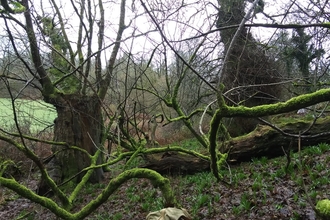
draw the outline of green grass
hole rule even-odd
[[[236,215],[239,220],[243,215],[247,220],[250,213],[254,212],[258,214],[271,212],[275,215],[281,214],[281,210],[287,210],[288,206],[301,210],[305,210],[308,205],[305,193],[302,185],[307,184],[308,196],[314,201],[329,196],[328,190],[330,182],[329,179],[330,174],[328,162],[330,161],[330,156],[324,155],[330,152],[330,145],[326,144],[318,144],[320,145],[305,148],[301,153],[301,161],[298,153],[291,152],[291,162],[288,170],[285,169],[287,161],[285,156],[271,159],[265,157],[255,158],[250,162],[230,166],[230,170],[225,166],[220,171],[225,181],[232,183],[231,187],[227,187],[217,181],[210,172],[197,173],[193,175],[179,176],[165,176],[170,179],[173,189],[178,200],[188,211],[193,217],[193,219],[216,219],[215,216],[220,216],[224,212]],[[117,192],[108,199],[109,203],[103,206],[105,210],[94,215],[95,219],[133,219],[133,215],[143,213],[144,216],[149,212],[164,209],[162,193],[157,189],[153,188],[149,181],[145,180],[132,179],[127,183],[123,184]],[[93,199],[106,186],[106,182],[99,184],[87,184],[82,193],[81,200],[75,201],[78,203],[84,203],[85,196],[89,196]],[[190,149],[203,150],[194,139],[180,142],[180,146]],[[302,219],[301,213],[294,210],[291,214],[290,219]],[[132,162],[131,166],[137,166],[140,162],[141,158],[137,157]],[[125,168],[118,164],[115,169],[121,170]],[[127,217],[128,213],[132,213],[132,217]],[[116,205],[115,210],[111,205]],[[289,205],[288,203],[282,201],[289,201]]]
[[[109,214],[111,213],[105,213],[101,214],[98,214],[95,216],[97,220],[109,220],[107,219],[119,220],[123,219],[123,214],[121,213]]]
[[[179,145],[181,147],[185,149],[197,151],[200,151],[204,149],[205,150],[205,148],[203,148],[201,144],[194,138],[193,139],[189,139],[181,141],[178,143],[171,144],[173,145],[176,146],[174,145]]]
[[[36,101],[29,100],[17,99],[14,103],[15,108],[18,122],[19,126],[24,130],[24,132],[28,131],[32,133],[38,132],[43,130],[48,126],[52,124],[57,115],[54,107],[40,100]],[[11,99],[4,98],[0,98],[0,126],[5,129],[10,130],[15,127],[14,114],[13,112],[12,101]]]
[[[21,219],[32,220],[34,219],[34,212],[31,212],[23,210],[24,211],[21,211],[17,219]]]

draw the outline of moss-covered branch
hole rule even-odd
[[[312,93],[311,93],[292,98],[285,102],[281,102],[274,104],[270,104],[257,106],[253,107],[237,106],[227,106],[223,100],[221,93],[218,97],[219,108],[214,115],[212,119],[211,124],[209,140],[209,149],[211,161],[211,168],[214,175],[218,180],[219,178],[218,168],[217,164],[226,155],[220,155],[216,153],[218,132],[221,125],[221,119],[225,117],[259,117],[277,114],[283,113],[295,110],[330,100],[330,89],[322,89]]]
[[[216,152],[217,142],[217,136],[222,117],[221,116],[220,110],[217,110],[217,111],[211,122],[209,138],[209,150],[211,162],[211,170],[213,174],[217,179],[218,180],[220,180],[219,172],[217,164],[217,156]]]
[[[0,177],[0,184],[14,191],[20,195],[24,197],[45,207],[51,211],[57,216],[63,219],[79,220],[84,218],[94,211],[109,198],[109,196],[113,193],[124,183],[130,179],[135,178],[145,178],[150,180],[154,187],[159,187],[162,192],[163,196],[165,200],[165,207],[175,206],[178,207],[179,205],[175,198],[168,179],[163,177],[155,171],[147,169],[137,168],[133,168],[135,169],[128,170],[122,173],[117,177],[111,180],[107,186],[101,194],[94,200],[89,203],[80,211],[74,214],[71,213],[57,205],[55,202],[48,198],[37,195],[36,193],[24,186],[20,184],[13,179],[9,179]]]
[[[41,205],[45,207],[51,211],[59,217],[60,217],[64,219],[71,219],[72,214],[71,214],[63,208],[59,206],[52,200],[48,198],[37,195],[36,193],[24,186],[19,183],[13,179],[9,179],[2,177],[0,177],[0,184],[3,186],[12,190],[21,196]]]
[[[47,144],[51,145],[68,146],[66,147],[70,146],[65,142],[58,142],[54,141],[44,140],[34,137],[23,134],[15,133],[4,131],[4,130],[0,128],[0,132],[1,131],[11,136],[17,137],[21,137],[25,139],[33,141]],[[1,135],[0,137],[1,139]]]
[[[252,107],[239,106],[237,107],[226,106],[222,106],[220,111],[216,114],[221,114],[222,117],[260,117],[288,112],[320,103],[321,102],[330,101],[330,89],[322,89],[315,92],[307,94],[301,95],[297,97],[292,98],[285,102],[281,102],[274,104],[269,104]]]
[[[69,199],[70,205],[76,199],[78,195],[86,184],[93,173],[94,171],[94,169],[89,169],[83,177],[81,181],[77,184],[75,188],[69,197]],[[101,153],[101,151],[99,150],[92,156],[91,157],[91,165],[92,167],[96,165],[97,164],[97,160],[99,157]],[[70,208],[72,207],[67,207]]]
[[[105,189],[96,199],[92,201],[88,204],[79,212],[74,214],[72,219],[82,219],[88,215],[108,199],[110,195],[114,192],[124,183],[130,179],[135,178],[145,178],[150,180],[154,187],[159,187],[162,192],[163,196],[165,200],[165,207],[173,206],[178,207],[179,205],[175,198],[168,179],[163,177],[155,171],[149,169],[139,168],[135,168],[130,170],[125,171],[115,178],[111,180]]]
[[[178,146],[172,146],[170,147],[165,147],[155,148],[147,149],[143,152],[146,154],[150,154],[161,153],[171,151],[175,151],[185,153],[190,155],[195,156],[204,160],[210,161],[210,157],[202,154],[195,151],[186,149]]]
[[[47,185],[52,189],[55,194],[56,194],[63,204],[63,205],[67,206],[69,205],[69,201],[63,192],[57,187],[55,183],[49,176],[43,164],[40,160],[38,156],[32,151],[29,148],[25,147],[11,138],[1,135],[0,134],[0,139],[5,141],[10,144],[14,146],[19,150],[24,153],[25,156],[33,161],[38,167],[41,173],[42,178],[46,181]]]
[[[210,157],[197,152],[192,150],[185,149],[181,147],[177,146],[170,146],[172,147],[168,147],[148,148],[150,149],[144,148],[139,150],[121,153],[114,159],[105,163],[97,165],[92,165],[83,169],[82,172],[87,171],[94,169],[112,165],[115,164],[124,159],[130,157],[138,152],[137,156],[138,155],[149,155],[153,154],[169,152],[169,151],[173,151],[185,153],[199,158],[203,160],[210,161]]]
[[[43,206],[53,212],[54,214],[63,219],[82,219],[91,213],[99,207],[103,203],[108,199],[110,195],[114,192],[124,183],[128,180],[134,178],[145,178],[150,179],[154,187],[159,187],[163,194],[165,201],[165,206],[179,206],[175,198],[168,179],[163,177],[155,171],[147,169],[137,168],[123,172],[119,176],[112,180],[100,195],[96,199],[92,201],[88,204],[80,211],[74,214],[73,214],[68,211],[72,208],[73,201],[77,196],[88,180],[90,176],[95,168],[100,167],[95,165],[100,152],[99,150],[92,158],[92,163],[90,167],[84,169],[84,171],[87,171],[82,180],[77,186],[69,198],[66,198],[66,202],[63,207],[63,208],[58,205],[52,200],[48,198],[37,195],[36,193],[22,185],[13,179],[9,179],[0,177],[0,184],[14,191],[20,195],[26,198]],[[47,174],[46,172],[46,179],[51,180]],[[55,191],[60,190],[55,186],[56,187]]]

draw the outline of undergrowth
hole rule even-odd
[[[330,160],[330,145],[326,144],[318,144],[320,145],[305,148],[302,152],[303,173],[300,173],[299,168],[298,154],[291,152],[292,161],[287,169],[286,166],[286,156],[270,159],[266,157],[256,158],[249,162],[223,167],[221,173],[225,180],[231,183],[230,187],[225,186],[217,182],[210,172],[198,173],[194,175],[178,176],[169,176],[177,197],[184,208],[188,210],[194,219],[217,219],[221,217],[225,219],[257,219],[263,216],[267,219],[271,215],[275,219],[307,219],[312,210],[307,201],[305,193],[303,191],[303,180],[308,187],[308,195],[312,200],[315,205],[318,199],[329,198],[330,194],[327,190],[330,186],[330,170],[327,162]],[[162,205],[160,193],[157,189],[153,189],[148,182],[141,180],[134,180],[129,183],[115,195],[109,199],[115,201],[119,195],[126,198],[124,203],[117,213],[113,213],[110,219],[127,219],[128,212],[131,218],[137,213],[146,213],[161,209]],[[195,150],[199,147],[193,144],[193,140],[190,140],[186,143],[179,143]],[[101,213],[97,216],[91,217],[91,219],[100,219]],[[109,216],[109,213],[103,215]]]
[[[183,176],[167,176],[170,180],[176,196],[183,208],[187,209],[194,219],[292,219],[313,219],[313,211],[308,202],[303,189],[303,183],[307,186],[309,196],[315,205],[318,200],[330,197],[330,164],[330,144],[321,144],[305,148],[301,153],[302,157],[301,164],[297,153],[290,152],[291,161],[289,165],[285,156],[272,159],[265,157],[255,158],[250,162],[232,165],[225,165],[221,170],[221,174],[226,182],[230,182],[230,186],[226,186],[216,181],[210,172],[206,172]],[[161,192],[153,187],[148,180],[140,179],[134,179],[127,182],[121,187],[94,213],[87,219],[144,219],[149,212],[162,209],[163,202]],[[99,184],[87,184],[80,196],[76,201],[77,209],[96,197],[111,178],[115,177],[116,173],[126,168],[123,164],[112,168],[113,172],[109,172],[104,182]],[[18,197],[12,197],[13,193],[3,188],[3,195],[2,206],[20,199]],[[175,144],[194,150],[201,150],[201,146],[192,139]],[[37,212],[32,214],[34,218],[38,219],[37,214],[48,212],[38,205]],[[130,166],[139,166],[142,159],[138,157]],[[29,211],[24,209],[17,213],[17,217],[26,215]]]

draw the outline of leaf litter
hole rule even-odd
[[[306,156],[306,166],[301,173],[296,163],[292,162],[290,166],[291,170],[286,173],[284,168],[286,164],[285,157],[270,159],[266,161],[257,159],[252,162],[247,162],[230,166],[231,173],[225,167],[221,173],[226,181],[231,181],[231,186],[229,187],[217,182],[211,173],[199,173],[194,175],[180,176],[168,176],[176,196],[181,205],[192,215],[193,219],[202,220],[260,219],[261,220],[292,219],[317,220],[316,215],[307,200],[302,181],[304,181],[308,190],[308,194],[314,204],[321,199],[330,198],[330,178],[330,166],[329,162],[330,151],[326,151],[321,155],[314,157],[315,161],[307,162],[313,159]],[[133,179],[124,184],[102,205],[86,219],[146,219],[148,213],[162,209],[162,196],[160,191],[152,187],[148,180],[142,179]],[[41,206],[21,197],[7,189],[1,187],[2,195],[0,209],[0,219],[57,219],[55,215]],[[81,193],[81,197],[75,202],[75,207],[73,211],[77,211],[97,196],[110,178],[112,173],[106,173],[106,178],[102,184],[90,185]],[[22,177],[20,181],[30,188],[35,189],[37,181],[33,179],[25,180]],[[317,167],[322,165],[321,169]]]

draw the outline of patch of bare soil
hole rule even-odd
[[[286,163],[285,158],[266,160],[261,159],[253,163],[244,163],[230,167],[230,173],[227,167],[223,174],[225,179],[232,182],[231,188],[219,183],[208,173],[201,173],[193,175],[169,177],[177,198],[185,209],[196,219],[200,220],[261,219],[269,220],[274,219],[292,219],[313,220],[317,219],[313,210],[307,201],[302,182],[305,182],[310,197],[315,205],[319,199],[330,198],[330,163],[330,151],[311,157],[307,156],[303,157],[304,168],[300,171],[297,160],[293,158],[287,175],[284,170]],[[159,190],[155,190],[147,180],[140,179],[127,182],[105,203],[87,218],[90,219],[145,219],[148,213],[161,208],[161,194]],[[57,219],[52,213],[42,207],[16,195],[8,190],[2,188],[2,198],[0,208],[0,219],[15,219],[19,217],[26,219]],[[75,212],[93,198],[94,199],[111,178],[112,174],[107,172],[107,177],[102,184],[86,186],[81,196],[75,203]],[[36,180],[29,180],[27,186],[33,190],[36,186]]]

